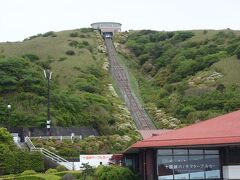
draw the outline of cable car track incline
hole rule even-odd
[[[127,73],[122,66],[118,63],[116,51],[113,43],[111,38],[105,38],[105,43],[107,50],[110,66],[110,71],[112,75],[114,80],[116,81],[117,85],[122,97],[124,100],[135,122],[136,126],[139,130],[149,130],[156,129],[152,121],[144,109],[141,105],[138,99],[134,94],[131,89],[129,82],[129,79]]]

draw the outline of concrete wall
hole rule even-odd
[[[87,137],[91,135],[98,136],[99,134],[97,130],[91,127],[59,127],[53,126],[51,129],[51,135],[54,136],[71,136],[73,132],[75,136],[80,136],[81,134],[82,138],[83,138]],[[40,136],[47,136],[48,134],[47,129],[45,128],[11,128],[10,131],[12,133],[18,133],[20,137],[23,136],[37,137]]]
[[[240,165],[237,165],[233,166],[223,166],[223,176],[224,180],[234,179],[238,180],[237,179],[239,180],[240,178]]]

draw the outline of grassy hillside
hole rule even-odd
[[[90,66],[98,64],[96,62],[102,62],[103,55],[97,53],[97,41],[95,33],[91,32],[93,30],[86,29],[81,30],[77,30],[57,32],[46,33],[41,35],[34,36],[24,40],[23,42],[5,43],[0,43],[0,48],[4,53],[5,56],[17,57],[21,56],[25,54],[32,54],[36,55],[40,58],[39,61],[47,65],[49,64],[51,68],[55,75],[54,76],[58,81],[61,87],[66,87],[73,83],[74,79],[79,75],[78,67],[82,70],[86,70]],[[75,51],[75,55],[70,56],[65,53],[69,50]],[[71,45],[71,43],[74,44],[73,42],[79,46],[77,49],[76,46]],[[49,33],[51,35],[45,35]]]
[[[53,73],[51,84],[51,107],[52,125],[63,126],[90,126],[98,129],[101,135],[106,135],[102,138],[98,139],[92,138],[93,143],[89,144],[82,142],[86,148],[80,152],[86,153],[90,149],[95,147],[96,142],[101,142],[112,137],[117,137],[119,141],[109,140],[112,147],[104,148],[109,152],[121,151],[138,138],[135,126],[125,106],[114,90],[110,76],[107,70],[107,58],[105,52],[103,40],[99,34],[87,28],[58,32],[49,32],[30,37],[21,42],[12,42],[0,43],[0,123],[2,126],[33,127],[46,127],[47,107],[47,82],[43,74],[43,69],[50,69]],[[63,142],[66,152],[72,148]],[[9,103],[13,106],[10,112],[6,108]],[[124,144],[120,147],[114,148],[117,143]],[[80,149],[74,149],[75,154],[79,154]]]
[[[154,118],[159,128],[172,128],[179,127],[232,111],[240,108],[240,76],[239,72],[240,60],[240,31],[224,30],[217,31],[211,30],[185,31],[169,32],[161,32],[146,30],[134,31],[121,33],[114,38],[117,45],[120,56],[124,56],[126,65],[135,76],[139,85],[140,93],[146,108]]]

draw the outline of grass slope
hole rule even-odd
[[[56,146],[56,152],[62,155],[79,156],[79,153],[103,153],[120,152],[125,149],[139,138],[134,124],[129,113],[121,99],[117,96],[111,84],[111,79],[107,70],[102,66],[108,62],[104,47],[104,43],[101,36],[91,29],[84,28],[74,30],[58,32],[49,32],[30,37],[22,42],[12,42],[0,43],[0,124],[4,126],[9,123],[10,126],[25,127],[46,127],[46,122],[47,82],[44,78],[43,73],[43,69],[50,68],[53,73],[51,84],[51,115],[52,125],[63,126],[90,126],[98,129],[102,137],[93,137],[74,144],[63,142],[59,146],[54,142],[40,142],[41,145],[47,148]],[[7,104],[12,104],[11,116],[9,116],[6,108]],[[109,144],[104,143],[107,140]]]
[[[50,63],[53,72],[53,76],[58,78],[61,87],[66,87],[72,83],[79,73],[80,72],[73,69],[78,68],[84,71],[88,67],[97,63],[101,63],[102,57],[99,53],[94,60],[93,56],[97,49],[97,44],[95,34],[96,33],[90,32],[85,33],[80,30],[72,30],[70,31],[64,31],[55,33],[56,37],[49,36],[45,37],[41,36],[34,38],[30,40],[26,40],[22,42],[14,42],[0,43],[0,49],[4,50],[4,55],[13,57],[14,56],[18,57],[27,54],[32,54],[37,55],[40,59],[40,61]],[[89,46],[86,46],[79,49],[69,46],[70,41],[80,41],[78,42],[87,41],[89,44]],[[69,56],[65,54],[67,50],[72,50],[77,54],[73,56]],[[70,33],[78,33],[78,37],[70,37]],[[89,52],[89,47],[93,48],[94,53]]]

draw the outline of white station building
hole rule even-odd
[[[107,36],[111,36],[116,33],[121,31],[121,27],[122,25],[121,23],[113,22],[95,22],[97,23],[92,23],[91,26],[92,28],[100,31],[102,35]]]

